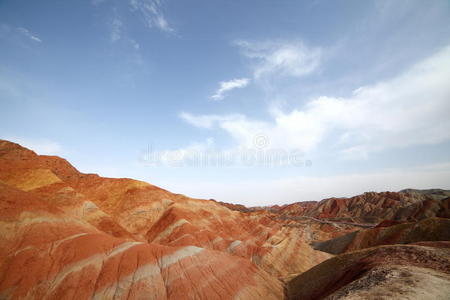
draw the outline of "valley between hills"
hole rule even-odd
[[[0,299],[313,299],[450,299],[450,191],[437,189],[427,190],[406,189],[399,192],[369,192],[349,198],[334,198],[267,207],[249,207],[210,200],[195,199],[168,191],[148,183],[126,178],[107,178],[94,174],[82,174],[64,158],[40,155],[13,142],[0,140]]]

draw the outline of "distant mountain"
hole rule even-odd
[[[226,204],[230,209],[237,209],[241,211],[253,211],[266,210],[276,214],[281,218],[288,219],[294,219],[300,217],[307,217],[340,222],[345,222],[359,224],[375,225],[384,220],[409,221],[415,221],[430,217],[439,217],[450,218],[450,191],[438,189],[422,190],[406,189],[399,192],[369,192],[348,198],[331,198],[318,201],[312,201],[298,202],[282,206],[278,206],[251,208],[246,208],[242,206]]]
[[[339,254],[343,253],[381,245],[398,244],[405,244],[414,243],[422,241],[450,241],[450,219],[436,218],[432,217],[416,222],[397,224],[390,226],[378,226],[373,228],[356,231],[325,241],[317,241],[312,243],[314,249],[333,254]]]

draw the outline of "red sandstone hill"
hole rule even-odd
[[[327,241],[312,242],[314,249],[333,254],[340,254],[346,252],[367,248],[380,245],[399,244],[406,244],[424,241],[450,241],[450,219],[436,218],[429,218],[416,222],[406,223],[389,226],[384,226],[352,232]]]
[[[276,214],[281,218],[288,219],[295,219],[300,217],[304,217],[341,222],[360,224],[374,225],[385,220],[406,221],[417,221],[425,218],[432,217],[450,218],[450,191],[437,189],[427,190],[421,190],[407,189],[399,192],[367,192],[361,195],[348,198],[329,198],[318,202],[314,201],[297,202],[288,205],[267,207],[251,208],[247,208],[233,204],[225,204],[231,209],[243,211],[251,211],[266,210]]]
[[[332,257],[332,255],[312,248],[311,243],[335,238],[360,229],[364,225],[351,223],[366,221],[368,216],[383,220],[398,215],[403,219],[412,219],[445,214],[449,207],[442,206],[442,194],[429,199],[427,195],[406,193],[411,196],[395,196],[399,193],[376,193],[370,197],[364,195],[338,201],[328,200],[262,209],[222,204],[212,200],[200,200],[173,193],[144,182],[125,178],[106,178],[93,174],[83,174],[61,157],[39,155],[17,144],[0,140],[0,287],[0,299],[148,299],[283,299],[283,285],[291,278]],[[385,213],[392,203],[396,213]]]

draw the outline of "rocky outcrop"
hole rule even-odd
[[[382,299],[446,299],[450,293],[450,243],[446,242],[434,243],[433,247],[414,245],[397,245],[381,246],[343,254],[330,259],[314,267],[308,271],[294,278],[288,283],[285,291],[287,299]]]

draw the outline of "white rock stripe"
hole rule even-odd
[[[166,268],[184,258],[192,256],[204,250],[205,249],[193,246],[187,246],[171,254],[162,257],[157,264],[147,264],[140,267],[133,273],[122,278],[120,280],[105,287],[95,293],[92,300],[109,299],[120,299],[133,287],[131,286],[140,282],[140,281],[149,279],[156,275],[161,274],[161,269]],[[152,284],[151,280],[148,284]]]
[[[132,287],[132,285],[136,284],[140,281],[146,279],[150,279],[156,275],[161,274],[161,270],[159,268],[156,264],[147,264],[138,268],[131,274],[122,278],[118,281],[105,287],[100,290],[95,292],[94,296],[92,298],[93,300],[110,299],[123,299],[125,295],[127,295]]]
[[[75,239],[79,237],[87,235],[89,233],[80,233],[78,234],[77,234],[70,236],[67,237],[58,241],[54,242],[54,248],[57,248],[64,242]]]
[[[141,242],[125,242],[112,249],[109,253],[99,253],[80,261],[75,262],[69,265],[62,269],[52,281],[50,289],[48,291],[49,295],[56,288],[61,284],[61,283],[69,274],[73,272],[77,272],[88,266],[93,266],[99,269],[104,261],[133,247],[140,244],[144,244]]]
[[[194,246],[188,246],[178,250],[172,254],[164,256],[159,260],[159,265],[161,269],[166,268],[184,258],[192,256],[204,250],[205,249]]]
[[[188,221],[184,219],[181,219],[177,221],[168,226],[164,231],[160,232],[156,238],[154,240],[155,242],[160,240],[165,237],[169,236],[176,228],[181,226],[184,224],[189,223]]]
[[[60,246],[63,242],[77,238],[81,236],[87,235],[89,233],[78,233],[80,234],[76,234],[54,242],[53,249],[54,249]],[[27,250],[34,249],[38,249],[35,247],[36,246],[30,245],[23,248],[17,250],[13,253],[8,256],[15,256],[20,253]]]
[[[243,242],[239,240],[236,240],[232,242],[228,247],[226,251],[230,253],[232,253],[234,249],[235,248]]]

